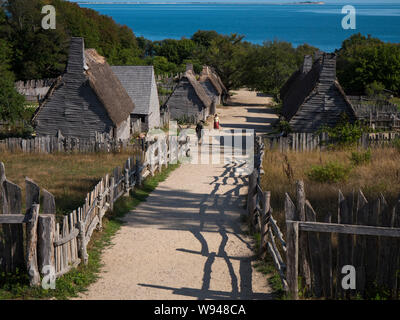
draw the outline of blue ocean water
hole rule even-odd
[[[112,17],[116,22],[126,25],[132,29],[137,36],[143,36],[151,40],[160,40],[168,38],[179,39],[183,37],[189,37],[198,30],[214,30],[223,34],[237,33],[245,36],[246,41],[260,44],[267,40],[272,40],[276,39],[290,42],[295,46],[307,43],[326,51],[333,51],[341,46],[342,41],[354,33],[370,34],[384,41],[393,42],[400,42],[400,4],[360,4],[354,5],[357,11],[356,20],[356,30],[343,30],[341,21],[345,15],[341,13],[343,5],[332,4],[318,5],[281,5],[259,4],[79,4],[83,7],[90,8]]]

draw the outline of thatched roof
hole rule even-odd
[[[189,70],[188,70],[184,73],[183,78],[186,78],[194,89],[196,93],[196,94],[202,102],[207,109],[211,106],[212,102],[210,98],[200,83],[198,82],[194,73],[190,68]]]
[[[135,107],[135,106],[128,94],[106,61],[106,59],[98,54],[95,49],[84,49],[84,42],[83,38],[76,37],[72,37],[70,44],[68,61],[66,69],[63,75],[58,78],[53,84],[42,103],[35,113],[33,120],[37,118],[42,109],[45,108],[47,103],[59,87],[66,85],[75,92],[88,80],[89,84],[104,107],[109,117],[114,125],[118,125],[129,118]],[[66,96],[64,100],[68,100],[69,96]]]
[[[113,122],[117,125],[126,120],[134,110],[135,106],[125,89],[118,78],[113,72],[111,68],[106,61],[104,57],[100,56],[95,49],[87,49],[85,52],[85,60],[87,68],[86,73],[90,85],[106,109],[109,116]]]
[[[324,53],[319,55],[317,60],[313,64],[311,70],[304,69],[304,65],[297,71],[292,76],[281,90],[281,97],[283,101],[282,114],[286,119],[288,121],[296,114],[304,103],[312,94],[318,85],[327,86],[334,85],[338,90],[346,102],[348,112],[355,117],[355,112],[352,105],[336,78],[336,58],[335,54],[330,54]]]
[[[219,95],[228,93],[220,78],[209,66],[203,66],[203,69],[200,75],[200,82],[203,82],[210,81],[213,86],[218,93]]]

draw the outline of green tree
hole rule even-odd
[[[11,49],[5,41],[0,41],[0,120],[13,124],[18,120],[22,118],[22,116],[24,109],[24,97],[17,92],[14,85],[15,78],[13,73],[9,69],[9,58],[11,55]],[[4,17],[4,13],[0,7],[0,25]]]
[[[370,36],[366,37],[360,34],[356,34],[343,42],[342,47],[338,52],[337,73],[338,79],[348,94],[364,94],[366,87],[375,81],[381,83],[387,89],[400,94],[400,44],[386,43]]]
[[[296,56],[296,51],[290,43],[278,41],[267,41],[261,46],[254,47],[250,52],[246,59],[246,63],[245,67],[246,73],[244,77],[247,84],[252,89],[273,95],[277,100],[279,97],[279,90],[291,75],[298,67],[298,60]]]

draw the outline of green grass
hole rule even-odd
[[[113,212],[108,212],[103,221],[103,231],[94,233],[88,247],[89,260],[87,266],[81,265],[56,280],[56,290],[45,290],[40,287],[36,288],[29,287],[28,283],[28,279],[26,275],[13,275],[7,279],[0,289],[0,300],[5,299],[67,299],[71,297],[76,297],[80,293],[86,291],[88,286],[96,281],[102,266],[101,257],[103,250],[111,244],[112,237],[116,234],[122,224],[121,218],[127,213],[135,208],[148,197],[151,192],[156,188],[158,184],[166,179],[171,172],[177,168],[180,164],[172,165],[156,176],[147,178],[141,187],[131,192],[130,196],[119,199],[115,204]]]

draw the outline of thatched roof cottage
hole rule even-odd
[[[165,104],[170,111],[171,119],[178,120],[182,120],[186,122],[195,123],[201,120],[205,120],[209,116],[210,108],[212,101],[201,84],[197,80],[192,66],[188,65],[187,69],[183,76],[181,77],[179,82]]]
[[[200,78],[199,80],[201,84],[213,102],[215,98],[218,105],[225,103],[228,97],[228,92],[221,80],[219,76],[208,66],[203,66],[203,70],[200,74]]]
[[[71,38],[68,61],[66,71],[54,84],[34,116],[34,121],[37,135],[41,136],[46,135],[55,136],[59,129],[64,136],[83,138],[95,137],[96,133],[109,133],[116,139],[125,140],[130,137],[130,115],[134,110],[135,106],[125,89],[104,58],[93,49],[84,50],[84,38]]]
[[[131,115],[132,122],[134,123],[139,119],[141,123],[141,131],[147,131],[154,128],[158,128],[160,125],[160,107],[157,88],[153,66],[111,66],[112,70],[126,90],[135,105],[135,108]]]
[[[283,87],[281,91],[281,98],[283,102],[282,109],[282,114],[289,123],[294,132],[314,132],[321,128],[321,126],[326,125],[333,127],[341,120],[343,114],[346,114],[350,122],[356,121],[356,115],[352,105],[336,78],[336,54],[318,53],[314,62],[310,56],[306,56],[302,67],[297,71],[293,75]]]

